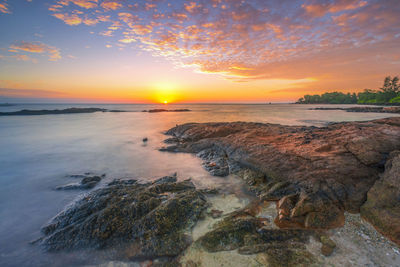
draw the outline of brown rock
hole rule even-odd
[[[319,237],[322,244],[321,251],[321,253],[325,256],[330,256],[333,252],[336,247],[336,245],[328,236],[324,235],[323,235]]]
[[[400,245],[400,151],[391,152],[390,158],[386,164],[386,169],[381,178],[375,184],[368,193],[368,197],[366,203],[361,208],[361,213],[362,217],[374,225],[376,229],[386,235],[393,241]]]
[[[183,124],[171,129],[166,134],[173,135],[177,143],[170,148],[164,148],[165,151],[198,153],[205,162],[215,162],[218,175],[222,176],[232,173],[239,174],[262,200],[280,201],[278,205],[279,216],[275,220],[280,227],[333,228],[343,225],[344,219],[343,211],[358,212],[367,197],[367,193],[377,180],[389,153],[400,148],[400,116],[366,122],[335,123],[323,128],[240,122],[224,123]]]

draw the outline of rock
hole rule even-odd
[[[199,191],[200,191],[204,194],[211,195],[215,195],[219,193],[219,189],[217,188],[207,188],[203,189],[199,189]]]
[[[212,209],[209,214],[211,215],[211,217],[215,219],[221,217],[223,213],[224,212],[219,210],[213,209]]]
[[[246,235],[257,235],[257,229],[262,226],[260,223],[260,221],[254,218],[245,218],[247,219],[239,218],[237,219],[229,217],[218,223],[216,227],[213,231],[207,233],[198,240],[198,241],[207,251],[212,252],[223,251],[227,251],[236,249],[245,245],[244,242]]]
[[[253,191],[263,200],[272,201],[279,201],[278,210],[279,215],[275,221],[280,227],[302,227],[316,229],[338,228],[344,224],[344,211],[356,213],[367,199],[367,193],[379,177],[390,152],[400,148],[400,116],[366,122],[332,123],[325,127],[286,126],[271,124],[237,122],[229,123],[192,123],[180,125],[169,130],[165,133],[174,137],[167,142],[173,144],[160,151],[196,153],[204,162],[204,168],[214,175],[223,176],[233,173],[242,177]]]
[[[158,185],[168,183],[173,183],[177,182],[177,175],[176,171],[173,175],[169,176],[165,176],[161,178],[160,178],[153,182],[153,184],[157,184]]]
[[[220,151],[217,151],[213,149],[209,149],[201,151],[196,155],[204,160],[203,165],[204,168],[208,171],[214,176],[219,176],[223,177],[229,175],[229,167],[227,162],[224,156],[220,154]]]
[[[67,190],[86,189],[90,189],[96,186],[101,180],[101,179],[106,176],[103,174],[102,176],[92,175],[89,172],[88,174],[80,175],[72,175],[68,177],[78,178],[82,178],[81,182],[77,183],[72,183],[65,185],[56,187],[56,190]]]
[[[336,247],[336,245],[328,236],[324,235],[323,235],[319,237],[322,245],[321,249],[321,253],[325,256],[330,256],[333,252]]]
[[[81,180],[81,184],[90,188],[95,186],[100,180],[101,182],[101,177],[99,176],[90,176],[86,177]]]
[[[147,142],[148,140],[148,138],[146,137],[142,139],[143,142]]]
[[[265,251],[267,266],[272,267],[283,267],[281,266],[290,267],[305,267],[312,266],[316,261],[315,257],[311,253],[306,250],[302,250],[286,249],[274,248],[276,249],[270,249]]]
[[[98,249],[114,247],[121,247],[120,251],[124,251],[124,257],[132,259],[138,258],[143,259],[158,257],[173,257],[179,254],[192,242],[184,232],[194,225],[207,205],[206,200],[202,193],[198,191],[190,180],[176,182],[176,176],[164,177],[151,183],[141,184],[134,180],[127,181],[115,180],[104,187],[91,192],[59,214],[41,229],[44,235],[40,243],[48,251],[72,250],[86,248]]]
[[[400,246],[400,151],[393,151],[390,155],[385,167],[385,171],[371,189],[369,190],[367,200],[361,208],[361,216],[372,224],[375,228]]]
[[[239,253],[246,254],[255,254],[273,248],[280,248],[285,249],[289,248],[298,249],[305,249],[304,243],[308,241],[309,237],[313,232],[308,230],[298,229],[275,229],[265,228],[265,219],[257,217],[257,213],[255,207],[259,202],[253,202],[244,208],[229,214],[221,221],[214,225],[214,229],[200,238],[197,242],[209,252],[226,251],[239,249]]]

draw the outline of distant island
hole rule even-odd
[[[0,103],[0,107],[6,107],[13,106],[16,104],[4,103]]]
[[[334,107],[322,107],[312,108],[309,110],[342,110],[348,112],[365,112],[384,113],[396,113],[400,114],[400,107],[396,106],[397,107],[373,107],[367,106],[369,107],[363,106],[359,107],[352,107],[348,108]]]
[[[0,112],[0,116],[31,115],[47,115],[68,114],[88,113],[101,112],[125,112],[121,110],[110,110],[99,108],[66,108],[68,109],[42,110],[30,110],[26,109],[18,111],[8,112]]]
[[[388,75],[384,80],[383,86],[377,90],[365,89],[364,91],[357,94],[355,93],[350,93],[334,92],[326,93],[319,95],[306,95],[298,100],[295,104],[362,104],[385,105],[400,105],[400,91],[399,76],[392,78]]]

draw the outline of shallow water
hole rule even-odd
[[[0,107],[0,111],[12,111],[24,109],[61,109],[69,107],[97,107],[130,111],[125,113],[105,113],[28,116],[14,116],[0,117],[0,266],[50,265],[55,266],[101,263],[106,255],[83,253],[73,253],[51,254],[41,252],[39,248],[28,243],[40,236],[39,228],[65,207],[70,202],[82,195],[83,191],[55,191],[54,187],[76,181],[66,175],[90,172],[107,175],[103,184],[114,178],[128,178],[153,179],[177,172],[180,179],[192,178],[196,185],[203,187],[216,186],[224,188],[227,193],[234,193],[241,198],[246,198],[246,192],[241,191],[241,181],[233,177],[221,178],[210,176],[201,166],[201,161],[193,155],[160,152],[156,149],[163,146],[162,141],[165,137],[162,132],[178,124],[189,122],[230,121],[248,121],[276,123],[290,125],[309,125],[322,126],[329,122],[368,120],[398,115],[378,113],[350,113],[343,111],[335,111],[307,110],[321,105],[299,105],[283,104],[261,105],[121,105],[42,105],[37,104]],[[145,113],[140,111],[155,108],[178,109],[187,108],[192,112],[168,113]],[[145,136],[150,140],[146,144],[141,141]]]

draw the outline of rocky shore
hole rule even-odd
[[[366,112],[385,113],[400,113],[400,107],[396,106],[390,107],[383,107],[385,106],[379,107],[372,107],[364,106],[362,107],[356,107],[344,108],[340,108],[322,107],[312,108],[309,110],[343,110],[347,112]]]
[[[92,189],[57,215],[42,228],[42,236],[34,242],[50,252],[86,250],[106,250],[110,260],[117,260],[103,266],[125,266],[127,261],[136,266],[326,266],[396,266],[400,261],[400,248],[377,232],[371,225],[400,246],[400,118],[389,118],[365,122],[334,123],[322,128],[241,122],[225,123],[192,123],[176,126],[165,133],[172,136],[164,141],[169,145],[161,151],[196,153],[203,161],[204,168],[214,175],[224,177],[231,174],[243,178],[248,188],[257,195],[243,202],[234,194],[228,195],[221,192],[221,188],[198,188],[189,180],[178,180],[176,175],[162,177],[152,182],[145,182],[138,180],[116,180],[100,185],[106,175],[99,176],[92,173],[68,176],[82,181],[62,186],[56,189]]]
[[[380,231],[398,244],[400,244],[400,201],[399,197],[400,173],[397,156],[400,149],[400,118],[389,118],[366,122],[335,123],[323,128],[239,122],[231,123],[207,123],[201,124],[193,123],[176,126],[165,133],[171,136],[166,142],[173,145],[160,149],[163,151],[195,153],[204,160],[204,167],[215,175],[224,176],[233,173],[241,176],[262,201],[277,201],[278,215],[274,222],[282,228],[330,229],[343,226],[345,221],[344,212],[359,213]]]
[[[18,111],[8,112],[0,112],[0,116],[4,116],[29,115],[48,115],[69,114],[76,114],[85,113],[106,112],[124,112],[126,111],[118,110],[111,110],[99,108],[66,108],[68,109],[64,109],[58,110],[60,109],[50,110],[30,110],[26,109]]]

